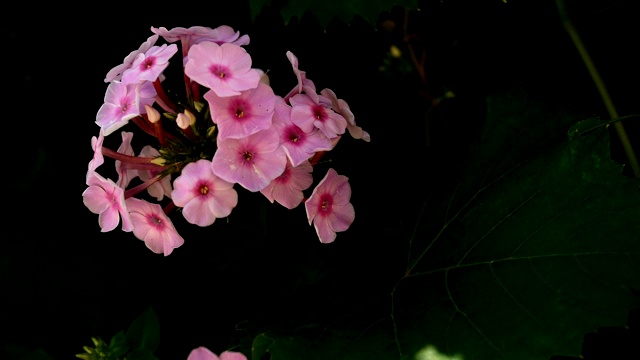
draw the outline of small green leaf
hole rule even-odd
[[[111,338],[109,346],[109,353],[115,358],[119,358],[123,356],[128,350],[127,340],[124,331],[120,331],[115,335]]]
[[[139,317],[134,320],[127,330],[126,335],[126,339],[131,349],[142,349],[154,352],[158,347],[160,339],[160,334],[159,321],[157,315],[153,309],[150,307],[142,313]]]

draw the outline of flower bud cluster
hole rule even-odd
[[[228,216],[238,203],[237,186],[260,193],[269,201],[292,209],[304,202],[308,223],[314,226],[320,241],[324,243],[334,242],[337,233],[347,230],[355,219],[354,208],[350,202],[351,190],[347,177],[330,168],[312,190],[314,166],[323,154],[332,150],[347,131],[354,138],[370,142],[370,135],[356,124],[348,104],[329,89],[317,91],[315,85],[299,67],[297,58],[291,51],[286,54],[298,83],[285,96],[275,95],[265,71],[252,67],[252,58],[245,48],[251,39],[224,25],[216,28],[197,26],[189,28],[150,28],[153,34],[120,64],[109,71],[104,80],[108,84],[103,104],[97,112],[96,123],[100,128],[99,135],[92,137],[93,158],[89,162],[83,201],[89,210],[97,215],[102,232],[114,230],[119,224],[124,232],[131,232],[155,253],[167,255],[184,243],[168,215],[177,207],[188,223],[203,227],[213,224],[216,219]],[[135,151],[132,144],[134,133],[126,128],[130,122],[145,134],[143,141],[153,140]],[[169,88],[175,79],[168,79],[170,61],[181,67],[180,89]],[[115,165],[114,180],[100,174],[97,169],[105,163],[105,157],[112,159]],[[104,145],[105,137],[120,131],[121,143],[116,151]]]

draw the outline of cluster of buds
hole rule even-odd
[[[113,231],[120,223],[122,231],[131,232],[155,253],[167,255],[184,243],[168,215],[177,207],[188,223],[203,227],[213,224],[216,219],[229,216],[238,203],[237,185],[251,192],[259,192],[271,202],[292,209],[304,202],[308,223],[313,225],[321,243],[334,242],[337,233],[347,230],[355,219],[355,211],[350,201],[351,189],[347,177],[330,168],[312,190],[314,166],[323,154],[332,150],[347,131],[353,138],[370,141],[370,135],[357,125],[348,104],[328,88],[318,92],[314,84],[298,66],[298,60],[292,52],[286,52],[298,82],[286,96],[275,95],[265,71],[252,67],[252,60],[245,47],[250,38],[225,25],[215,28],[197,26],[189,28],[150,28],[153,34],[137,49],[124,58],[123,63],[109,70],[104,81],[108,84],[103,104],[97,112],[96,123],[100,128],[99,135],[91,138],[93,157],[89,163],[83,201],[88,210],[98,215],[99,226],[103,232]],[[169,61],[177,52],[180,69],[179,89],[168,89]],[[138,148],[137,154],[132,145],[134,133],[123,128],[130,123],[145,133],[144,140],[154,142]],[[122,142],[116,151],[104,146],[105,137],[120,129]],[[98,169],[107,157],[115,162],[114,180],[98,173]],[[161,37],[165,44],[155,45]]]

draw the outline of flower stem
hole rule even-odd
[[[130,165],[129,168],[134,168],[140,170],[148,170],[152,171],[161,172],[167,169],[167,166],[164,166],[153,163],[154,158],[148,157],[132,156],[117,152],[103,146],[101,149],[103,155]]]
[[[562,24],[576,47],[596,86],[607,110],[610,118],[614,119],[619,118],[617,111],[610,97],[603,80],[600,76],[576,29],[568,16],[565,5],[564,0],[556,0],[556,4],[558,9]],[[637,158],[622,122],[614,122],[613,125],[619,137],[635,177],[640,179],[640,167]]]
[[[146,189],[153,184],[162,179],[163,176],[159,174],[144,182],[132,188],[126,190],[124,195],[125,199],[132,197],[136,195]]]
[[[154,88],[156,91],[158,97],[157,101],[161,106],[161,107],[170,109],[173,113],[180,113],[179,109],[168,97],[165,92],[158,77],[153,83]]]

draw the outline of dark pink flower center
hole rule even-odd
[[[321,196],[318,208],[319,212],[326,214],[330,212],[331,210],[332,203],[333,197],[329,194],[325,194]]]
[[[286,139],[291,142],[296,143],[304,139],[304,133],[300,131],[299,127],[298,127],[294,125],[287,128],[285,134],[286,132]]]
[[[240,99],[235,100],[230,102],[228,109],[229,112],[234,115],[236,119],[240,120],[241,119],[246,120],[250,118],[251,114],[251,108],[250,104]]]
[[[150,225],[156,228],[160,229],[164,228],[164,224],[162,219],[158,216],[155,214],[150,214],[147,218],[149,222]]]
[[[318,120],[319,120],[323,121],[326,117],[326,111],[324,107],[319,105],[317,105],[312,108],[313,116]]]
[[[250,162],[252,160],[253,156],[253,154],[249,151],[245,151],[244,153],[243,151],[242,157],[245,161]]]
[[[209,69],[209,70],[213,75],[223,79],[227,76],[227,68],[219,65],[212,65]]]
[[[149,69],[153,67],[156,61],[156,58],[154,57],[147,57],[141,64],[141,70],[143,71]]]

